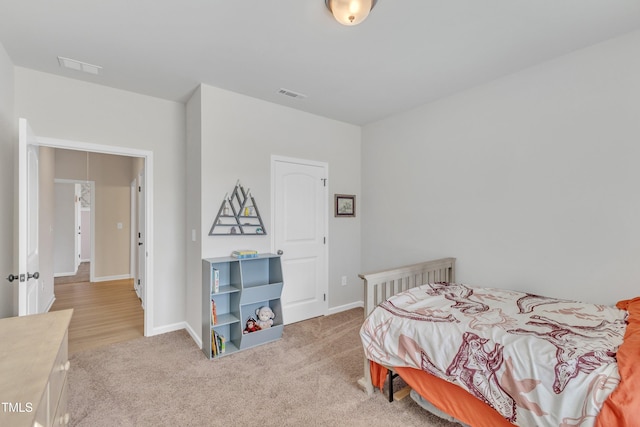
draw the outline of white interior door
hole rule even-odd
[[[82,235],[81,218],[81,202],[82,192],[80,183],[74,184],[75,188],[74,207],[75,216],[74,220],[75,220],[74,226],[75,230],[75,255],[74,253],[75,260],[74,264],[76,273],[81,262]]]
[[[38,181],[39,173],[39,148],[37,144],[37,138],[29,126],[26,120],[21,118],[19,122],[18,167],[18,259],[19,279],[17,287],[18,297],[18,315],[20,316],[39,313],[38,296],[40,287],[39,272],[39,238],[38,234],[39,208],[39,185]]]
[[[282,262],[284,285],[282,294],[283,320],[285,324],[292,323],[326,314],[328,305],[327,300],[328,277],[326,235],[327,225],[327,193],[326,182],[329,168],[323,163],[274,157],[272,161],[273,227],[275,252],[282,253]]]
[[[141,299],[143,309],[145,308],[146,270],[146,258],[147,254],[145,240],[146,221],[145,204],[145,193],[144,170],[142,170],[138,178],[139,186],[138,185],[137,210],[138,250],[137,277],[134,283],[136,287],[137,296]]]

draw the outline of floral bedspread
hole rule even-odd
[[[366,358],[385,366],[406,366],[424,370],[431,374],[456,384],[494,408],[511,423],[521,426],[592,426],[603,403],[620,381],[615,353],[623,340],[627,312],[612,306],[588,304],[500,289],[468,287],[462,284],[436,283],[421,286],[396,295],[379,305],[366,319],[360,331]]]

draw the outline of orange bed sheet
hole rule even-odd
[[[640,415],[640,297],[618,302],[617,307],[628,311],[627,326],[623,343],[618,349],[617,360],[621,381],[605,402],[595,424],[596,427],[624,427],[639,426],[638,419]],[[464,423],[477,427],[491,427],[514,426],[495,410],[460,387],[420,370],[406,367],[393,367],[394,371],[398,373],[408,385],[436,407]],[[373,386],[382,389],[387,373],[386,368],[374,362],[369,362]]]
[[[623,343],[619,348],[616,355],[621,381],[617,388],[611,393],[605,402],[596,421],[596,427],[607,427],[612,426],[623,427],[640,425],[639,416],[640,418],[640,297],[618,302],[616,307],[628,311],[627,325]]]
[[[492,408],[460,387],[421,370],[407,367],[394,367],[393,370],[400,375],[405,382],[414,390],[440,410],[454,417],[461,422],[477,427],[514,427],[508,421]],[[384,385],[387,369],[374,362],[370,362],[373,386],[380,388]]]

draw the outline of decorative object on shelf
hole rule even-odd
[[[257,325],[262,329],[270,328],[273,324],[273,319],[275,318],[275,314],[269,306],[264,306],[257,309],[256,310],[257,321]]]
[[[365,20],[372,9],[378,0],[325,0],[325,5],[331,12],[336,20],[343,25],[351,26],[356,25]]]
[[[230,197],[228,192],[222,202],[216,217],[210,230],[208,235],[267,235],[265,228],[254,198],[249,189],[245,190],[238,180]]]
[[[356,217],[356,195],[335,194],[335,217]]]
[[[240,259],[252,258],[256,258],[258,256],[258,252],[255,250],[234,250],[231,255],[232,257]]]
[[[246,326],[243,332],[245,334],[255,332],[261,330],[261,328],[257,323],[255,319],[251,317],[249,317],[246,322]]]

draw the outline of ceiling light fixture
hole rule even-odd
[[[356,25],[365,20],[369,13],[376,4],[377,0],[325,0],[325,4],[339,23],[349,26]]]

